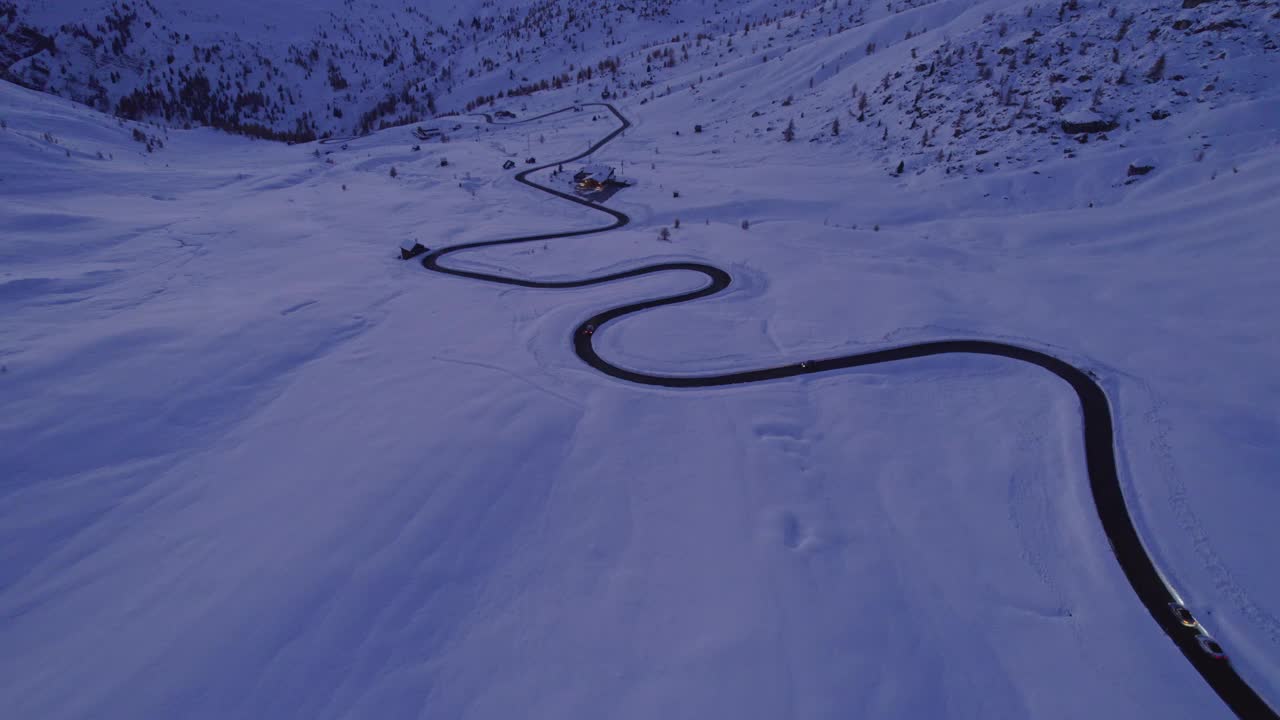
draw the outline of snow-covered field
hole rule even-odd
[[[442,118],[451,142],[420,142],[404,127],[340,143],[285,146],[197,130],[170,130],[152,154],[131,133],[165,134],[0,82],[0,678],[0,715],[29,718],[460,718],[1231,717],[1138,603],[1105,542],[1085,479],[1075,397],[1049,374],[994,359],[933,359],[731,389],[672,391],[633,387],[595,373],[572,354],[570,330],[595,311],[701,282],[678,274],[568,291],[510,289],[430,273],[394,257],[405,237],[433,246],[602,224],[601,216],[516,185],[502,161],[572,156],[614,127],[588,110],[508,128]],[[609,201],[634,223],[603,235],[467,253],[448,262],[542,279],[576,278],[671,258],[710,261],[733,272],[734,286],[714,299],[644,313],[601,329],[596,345],[614,363],[660,373],[742,369],[939,337],[1001,338],[1048,350],[1098,374],[1113,399],[1125,493],[1151,555],[1254,688],[1280,704],[1280,531],[1270,517],[1280,501],[1280,340],[1277,336],[1280,102],[1274,90],[1188,110],[1117,141],[972,174],[886,174],[886,161],[830,142],[759,142],[741,118],[785,89],[764,75],[742,98],[703,89],[619,105],[635,125],[598,156],[638,183]],[[569,91],[531,98],[523,116],[569,104]],[[1141,157],[1157,169],[1127,185],[1126,167]]]

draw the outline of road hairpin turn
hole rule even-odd
[[[518,123],[495,123],[491,115],[483,115],[489,124],[509,125],[520,124],[587,107],[606,108],[621,124],[579,155],[524,170],[514,177],[519,183],[610,216],[613,222],[596,228],[539,234],[456,245],[429,252],[422,261],[425,269],[450,275],[518,287],[556,289],[592,286],[674,270],[703,274],[708,280],[703,288],[611,308],[591,317],[577,327],[571,336],[575,353],[588,365],[615,378],[636,384],[672,388],[706,388],[760,382],[939,355],[960,354],[993,356],[1031,364],[1049,372],[1066,382],[1075,391],[1080,403],[1086,465],[1093,499],[1104,531],[1124,573],[1140,601],[1181,652],[1236,715],[1245,720],[1280,720],[1276,712],[1241,678],[1203,627],[1187,612],[1146,551],[1128,512],[1117,472],[1112,415],[1108,399],[1097,379],[1089,372],[1042,351],[1002,342],[969,339],[922,342],[866,352],[744,371],[707,375],[657,375],[627,369],[604,360],[594,349],[595,330],[609,322],[648,309],[687,302],[715,295],[731,285],[732,279],[728,272],[708,264],[689,262],[662,263],[580,280],[545,282],[453,268],[440,264],[447,255],[467,250],[589,235],[620,228],[631,221],[626,214],[528,179],[533,172],[588,157],[630,127],[630,122],[610,103],[588,103],[523,120]]]

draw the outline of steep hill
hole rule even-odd
[[[1274,0],[1222,2],[1052,2],[948,0],[899,2],[731,3],[696,0],[651,0],[630,4],[553,0],[532,4],[494,0],[476,6],[443,3],[387,8],[369,1],[220,5],[215,12],[174,3],[39,0],[27,6],[0,2],[0,61],[8,78],[124,117],[176,126],[207,125],[258,136],[296,140],[337,133],[357,133],[540,94],[581,98],[616,97],[644,103],[679,94],[689,95],[699,117],[727,125],[739,139],[821,142],[906,173],[929,169],[965,174],[1078,154],[1088,142],[1129,142],[1145,126],[1271,96],[1280,81],[1276,60],[1280,8]],[[1137,152],[1135,173],[1154,161]]]
[[[652,39],[678,35],[708,10],[714,19],[695,24],[713,31],[728,27],[730,13],[702,1],[674,7],[672,0],[596,4],[574,0],[528,3],[490,0],[478,6],[440,2],[389,8],[368,0],[275,3],[264,9],[251,2],[220,4],[214,9],[180,3],[81,0],[69,3],[39,0],[31,4],[0,3],[0,53],[5,77],[26,86],[58,94],[131,119],[159,119],[171,125],[202,124],[255,135],[297,140],[335,132],[364,132],[388,123],[403,123],[436,113],[439,107],[460,108],[472,100],[524,94],[599,79],[604,86],[617,71],[618,55],[635,56]],[[733,11],[732,17],[757,17],[749,6]]]

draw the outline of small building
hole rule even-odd
[[[504,119],[514,119],[517,117],[513,112],[505,110],[499,110],[493,113],[494,117]]]
[[[599,191],[615,180],[615,172],[612,167],[602,164],[593,164],[582,167],[573,177],[577,189],[585,191]]]
[[[438,128],[427,128],[419,126],[414,129],[414,135],[419,139],[425,141],[442,137],[442,131]]]
[[[406,239],[400,244],[401,260],[407,260],[427,252],[428,248],[424,246],[416,239]]]

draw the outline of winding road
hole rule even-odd
[[[528,179],[532,173],[589,156],[624,132],[631,124],[611,103],[588,103],[576,107],[606,108],[621,124],[579,155],[520,171],[514,179],[530,187],[608,215],[613,222],[596,228],[532,235],[456,245],[428,252],[421,263],[429,271],[511,286],[560,289],[593,286],[646,275],[676,271],[699,273],[708,279],[702,288],[607,309],[589,318],[575,329],[572,338],[575,353],[588,365],[614,378],[637,384],[673,388],[702,388],[744,384],[945,354],[967,354],[999,357],[1035,365],[1062,379],[1075,391],[1081,406],[1086,463],[1092,495],[1104,531],[1133,590],[1158,625],[1235,714],[1245,720],[1280,720],[1280,716],[1239,676],[1228,660],[1215,658],[1202,649],[1198,636],[1207,635],[1201,625],[1184,626],[1169,607],[1180,600],[1146,552],[1128,511],[1117,472],[1112,415],[1108,398],[1096,378],[1090,373],[1042,351],[1003,342],[980,340],[943,340],[910,344],[873,351],[737,372],[689,376],[658,375],[627,369],[602,358],[593,347],[594,331],[611,321],[652,308],[682,303],[712,296],[729,287],[733,278],[726,271],[708,264],[689,262],[660,263],[606,275],[570,281],[544,282],[447,267],[440,262],[449,255],[472,249],[589,235],[620,228],[631,221],[626,214]],[[495,123],[492,117],[484,114],[487,123],[501,125],[521,124],[577,109],[572,107],[511,123]]]

